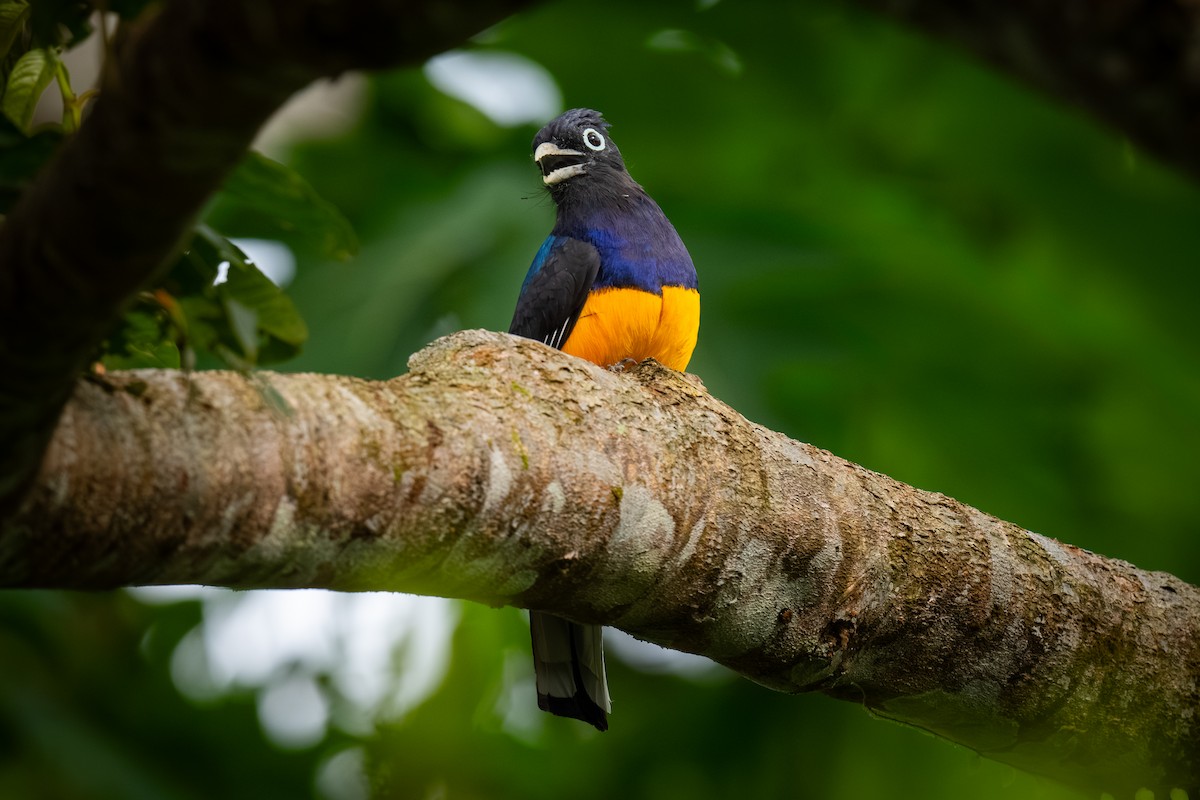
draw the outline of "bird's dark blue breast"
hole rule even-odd
[[[660,295],[663,286],[676,286],[698,290],[696,272],[688,251],[666,216],[652,199],[643,194],[628,207],[620,208],[602,207],[560,218],[553,234],[582,240],[592,244],[600,253],[600,268],[593,286],[597,288],[635,288]]]

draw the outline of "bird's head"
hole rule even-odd
[[[533,139],[533,157],[541,171],[544,183],[553,193],[570,185],[586,184],[597,185],[608,179],[628,177],[622,157],[616,145],[608,136],[609,125],[597,111],[582,108],[567,111],[543,127]]]

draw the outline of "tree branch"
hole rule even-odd
[[[160,12],[122,30],[94,110],[13,209],[0,229],[0,512],[14,500],[31,474],[76,379],[128,301],[172,257],[204,203],[246,151],[259,127],[290,95],[312,81],[351,69],[417,64],[529,4],[529,0],[442,0],[433,3],[374,0],[334,3],[325,0],[206,0],[165,3]]]
[[[1200,786],[1200,695],[1200,590],[1166,574],[1145,572],[1017,528],[941,495],[920,491],[754,425],[679,374],[648,363],[629,375],[616,375],[529,341],[481,331],[445,338],[413,358],[410,374],[382,384],[334,376],[142,371],[81,382],[64,415],[35,486],[17,515],[0,526],[0,585],[83,588],[186,581],[231,586],[401,590],[553,611],[582,621],[606,623],[673,648],[704,654],[771,688],[789,692],[820,690],[965,744],[992,758],[1103,791]]]

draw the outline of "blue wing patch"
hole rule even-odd
[[[524,293],[528,286],[540,272],[544,264],[555,244],[562,238],[554,235],[549,235],[545,240],[537,252],[521,286],[521,293]]]

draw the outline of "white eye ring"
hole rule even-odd
[[[604,150],[606,146],[606,142],[602,134],[601,134],[593,128],[588,128],[583,131],[582,139],[585,146],[594,151],[599,151]]]

